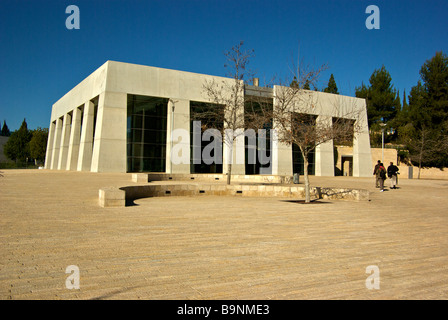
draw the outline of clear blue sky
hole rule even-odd
[[[354,96],[354,88],[368,82],[370,75],[384,64],[391,75],[394,86],[402,94],[405,89],[407,94],[418,81],[420,67],[438,51],[448,52],[448,0],[368,0],[322,0],[308,1],[238,0],[91,0],[87,1],[71,0],[0,0],[0,121],[5,120],[11,130],[17,129],[25,117],[29,128],[48,127],[52,104],[105,62],[112,60],[214,75],[225,75],[223,52],[243,40],[246,47],[256,50],[250,65],[261,79],[287,75],[290,63],[297,58],[299,44],[301,59],[316,67],[328,62],[329,69],[322,74],[319,89],[325,86],[332,72],[342,94]],[[366,7],[372,4],[380,8],[380,30],[369,30],[365,27]],[[78,5],[80,12],[80,30],[68,30],[65,26],[67,5]]]

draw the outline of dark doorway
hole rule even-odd
[[[342,175],[345,176],[353,176],[353,156],[349,155],[351,156],[342,156],[341,159],[341,167]]]

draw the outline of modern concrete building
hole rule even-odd
[[[192,141],[191,134],[184,139],[171,141],[171,135],[174,129],[192,132],[192,110],[211,102],[204,94],[203,85],[205,81],[215,80],[230,84],[233,79],[112,61],[108,61],[100,67],[55,103],[52,108],[45,169],[102,172],[155,172],[178,173],[226,173],[226,157],[223,158],[223,164],[193,164],[193,161],[176,164],[172,163],[170,155],[173,148],[178,144],[184,144],[185,158],[192,159]],[[372,176],[372,166],[367,121],[354,137],[351,154],[345,154],[342,162],[350,164],[350,173],[354,176]],[[271,157],[276,164],[271,168],[269,173],[275,175],[290,175],[303,172],[303,162],[299,153],[294,147],[274,142],[270,151]],[[336,102],[340,104],[350,104],[359,110],[363,120],[367,119],[365,100],[351,97],[315,92],[319,106],[315,110],[316,121],[327,121],[336,116],[330,107]],[[315,151],[310,160],[312,173],[321,176],[334,176],[336,167],[335,146],[332,140],[316,147]],[[253,85],[245,85],[245,98],[250,99],[251,95],[262,95],[271,102],[275,109],[275,93],[280,87],[267,88],[259,87],[255,81]],[[251,165],[246,160],[232,164],[232,174],[258,174],[261,166]],[[247,157],[247,143],[242,136],[235,141],[235,149]]]

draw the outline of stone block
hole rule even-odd
[[[133,173],[132,176],[132,181],[135,182],[139,183],[140,182],[148,182],[148,174],[140,173]]]
[[[126,192],[116,187],[107,187],[105,188],[101,188],[99,191],[99,205],[102,207],[124,207],[126,202]]]
[[[359,189],[361,190],[356,190],[358,191],[357,195],[356,200],[361,201],[369,201],[370,199],[370,195],[369,191],[364,189]]]

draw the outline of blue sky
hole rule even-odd
[[[255,50],[255,56],[249,64],[261,80],[287,76],[292,62],[297,60],[299,48],[301,60],[315,67],[326,63],[330,67],[321,75],[319,89],[325,86],[332,72],[341,94],[354,96],[355,87],[367,82],[373,71],[384,65],[391,75],[394,86],[402,94],[405,89],[407,94],[418,81],[420,67],[438,51],[448,52],[448,0],[386,0],[317,0],[313,1],[259,0],[87,0],[83,1],[73,0],[0,0],[0,121],[5,120],[11,130],[17,129],[25,117],[29,128],[48,127],[52,104],[105,62],[112,60],[214,75],[225,75],[224,52],[243,39],[246,48]],[[78,6],[80,11],[80,30],[68,30],[64,24],[68,16],[64,10],[71,4]],[[368,16],[365,12],[367,5],[377,5],[380,10],[380,30],[369,30],[364,26]]]

